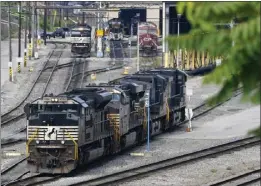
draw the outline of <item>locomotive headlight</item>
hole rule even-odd
[[[52,98],[51,101],[54,102],[56,100]]]
[[[40,141],[36,140],[36,143],[39,144],[39,142]]]
[[[58,100],[59,99],[55,98],[55,102],[58,102]]]
[[[64,144],[66,142],[63,140],[62,139],[61,144]]]

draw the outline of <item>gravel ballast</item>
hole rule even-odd
[[[235,130],[233,138],[227,136],[218,138],[211,133],[207,136],[203,137],[203,135],[209,130],[209,126],[206,130],[204,123],[211,122],[220,116],[225,117],[239,112],[252,107],[252,105],[243,105],[238,103],[240,97],[238,97],[233,99],[222,107],[215,109],[208,115],[193,121],[194,128],[192,133],[185,133],[185,125],[175,132],[162,134],[154,139],[151,143],[150,153],[144,157],[133,157],[128,154],[131,152],[144,152],[146,148],[146,145],[134,148],[129,152],[124,153],[112,159],[111,161],[105,162],[97,166],[93,166],[88,170],[80,175],[76,175],[71,178],[64,178],[46,185],[68,185],[77,181],[93,178],[114,172],[138,166],[170,157],[176,156],[220,144],[243,137],[241,135],[237,135]],[[190,106],[193,107],[198,105],[203,102],[205,98],[216,93],[219,89],[219,87],[212,85],[204,86],[200,83],[201,77],[199,77],[188,80],[187,85],[193,87],[193,96],[191,97]],[[110,77],[111,79],[118,78],[123,71],[123,69],[112,71],[97,75],[97,79],[95,83],[103,82]],[[65,69],[64,69],[55,74],[54,82],[51,82],[52,86],[50,86],[50,92],[56,92],[63,88],[56,84],[62,82],[57,80],[58,76],[63,78],[67,75]],[[90,69],[95,68],[102,68],[106,62],[97,58],[89,67]],[[133,73],[135,70],[135,64],[131,64],[132,68],[129,69],[129,73]],[[16,150],[24,151],[20,149],[26,144],[23,144],[15,146]],[[224,127],[220,129],[220,133],[227,128]],[[57,88],[51,89],[54,84]],[[215,125],[211,128],[215,131]],[[147,185],[152,185],[149,183],[143,182]],[[168,183],[164,185],[173,185]],[[201,134],[197,134],[198,130]],[[128,183],[132,185],[136,183]],[[241,117],[244,117],[241,112]],[[256,125],[254,123],[251,127]],[[88,83],[90,80],[88,77]],[[239,107],[242,110],[238,110]],[[252,153],[254,157],[256,155]],[[211,165],[215,167],[215,164]],[[180,185],[186,185],[185,183]]]
[[[144,152],[146,149],[146,143],[142,146],[134,148],[131,150],[116,157],[109,161],[103,162],[96,166],[93,166],[89,169],[80,175],[76,175],[71,178],[63,178],[47,185],[59,185],[70,184],[82,180],[86,180],[123,170],[135,167],[149,163],[184,154],[206,148],[235,140],[240,139],[247,133],[248,129],[258,125],[257,119],[259,116],[259,112],[257,108],[250,104],[244,104],[240,103],[240,96],[239,96],[232,99],[222,106],[215,109],[205,116],[197,119],[193,121],[194,131],[189,133],[185,132],[186,126],[183,126],[174,132],[162,134],[154,138],[150,145],[150,153],[145,155],[144,157],[133,157],[128,154],[131,152]],[[247,120],[253,123],[239,132],[235,131],[236,125],[233,125],[234,129],[229,132],[233,134],[225,134],[228,136],[220,136],[218,139],[215,133],[215,121],[221,116],[224,118],[228,118],[225,125],[229,126],[230,125],[229,121],[233,121],[233,118],[245,117],[246,115],[250,116],[251,114],[255,116],[252,120]],[[194,87],[194,93],[190,103],[196,106],[203,102],[205,98],[215,93],[220,89],[217,87],[212,85],[208,86],[203,86],[199,81],[203,78],[199,77],[198,78],[190,79],[187,84]],[[213,122],[212,129],[213,133],[209,132],[208,128],[204,131],[205,123],[209,123]],[[225,126],[218,129],[221,133],[227,130]],[[151,185],[151,183],[145,183],[145,185]],[[211,166],[215,168],[215,163]],[[202,132],[198,135],[196,132]],[[169,182],[165,185],[171,185]],[[209,135],[203,135],[209,133]],[[257,154],[253,154],[254,157]],[[132,183],[128,184],[132,186]]]
[[[5,113],[12,108],[17,104],[25,97],[39,73],[40,69],[43,68],[44,63],[47,59],[48,55],[54,48],[54,44],[49,44],[46,46],[42,46],[42,47],[39,51],[39,59],[35,60],[30,60],[28,59],[27,63],[27,67],[23,67],[23,62],[22,64],[21,73],[17,73],[17,69],[15,66],[14,71],[14,81],[10,83],[7,79],[5,82],[1,82],[1,96],[2,100],[1,105],[1,114]],[[33,67],[33,72],[29,72],[29,67]],[[8,74],[4,74],[5,76]],[[14,59],[16,59],[15,56]]]
[[[224,155],[202,161],[201,161],[170,169],[166,169],[153,174],[154,175],[140,179],[138,178],[134,181],[126,183],[118,184],[124,186],[137,186],[160,185],[158,186],[164,185],[179,186],[183,185],[190,186],[201,186],[210,182],[217,181],[233,175],[239,174],[242,172],[253,170],[255,168],[260,168],[260,146],[256,146],[254,147],[234,152],[230,154],[224,154]]]

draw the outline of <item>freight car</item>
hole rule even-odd
[[[86,24],[78,24],[77,26],[71,29],[71,50],[72,56],[86,57],[90,57],[91,53],[91,47],[92,49],[91,41],[92,37],[91,39],[92,27]]]
[[[88,86],[82,89],[77,89],[55,96],[51,95],[40,98],[30,104],[28,104],[24,107],[27,118],[27,140],[26,147],[28,156],[27,161],[28,166],[31,172],[52,173],[68,173],[78,166],[92,161],[103,156],[115,154],[126,148],[142,142],[147,138],[147,110],[145,107],[145,95],[149,92],[150,110],[150,136],[152,137],[157,134],[161,133],[178,125],[185,120],[185,109],[186,105],[185,94],[185,83],[187,79],[186,75],[179,70],[165,69],[157,69],[138,73],[123,78],[117,81],[106,85]]]
[[[157,25],[151,22],[140,22],[138,28],[140,49],[142,53],[142,55],[157,55],[157,51],[159,43],[158,42],[158,30]]]

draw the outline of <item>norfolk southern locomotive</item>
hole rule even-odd
[[[27,141],[26,145],[28,157],[27,161],[31,172],[52,173],[68,173],[78,166],[92,161],[102,156],[114,154],[128,147],[139,143],[145,140],[147,136],[147,112],[145,101],[147,93],[149,93],[150,121],[150,137],[173,128],[185,120],[185,85],[187,78],[185,74],[178,70],[168,69],[155,69],[149,71],[141,72],[125,77],[112,84],[101,85],[97,86],[88,86],[82,89],[76,89],[57,96],[47,96],[37,100],[25,106],[25,110],[27,117]]]
[[[92,29],[89,25],[85,24],[78,24],[77,26],[71,29],[71,50],[73,57],[74,55],[78,56],[85,57],[90,57],[91,51],[91,33]]]

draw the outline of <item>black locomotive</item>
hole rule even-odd
[[[150,71],[140,72],[127,76],[114,82],[108,84],[96,86],[88,86],[82,89],[76,89],[57,96],[47,96],[26,105],[25,110],[27,117],[27,141],[26,145],[28,156],[28,166],[32,172],[63,173],[68,173],[78,166],[92,161],[97,158],[119,152],[127,147],[144,141],[147,137],[147,104],[146,99],[149,100],[150,116],[150,136],[156,135],[172,128],[178,125],[185,120],[185,109],[186,105],[185,94],[185,85],[187,78],[185,74],[179,70],[167,69],[155,69]],[[146,98],[148,92],[150,96]]]
[[[124,34],[124,26],[123,21],[118,18],[114,18],[108,21],[109,27],[109,39],[112,40],[123,40]]]

